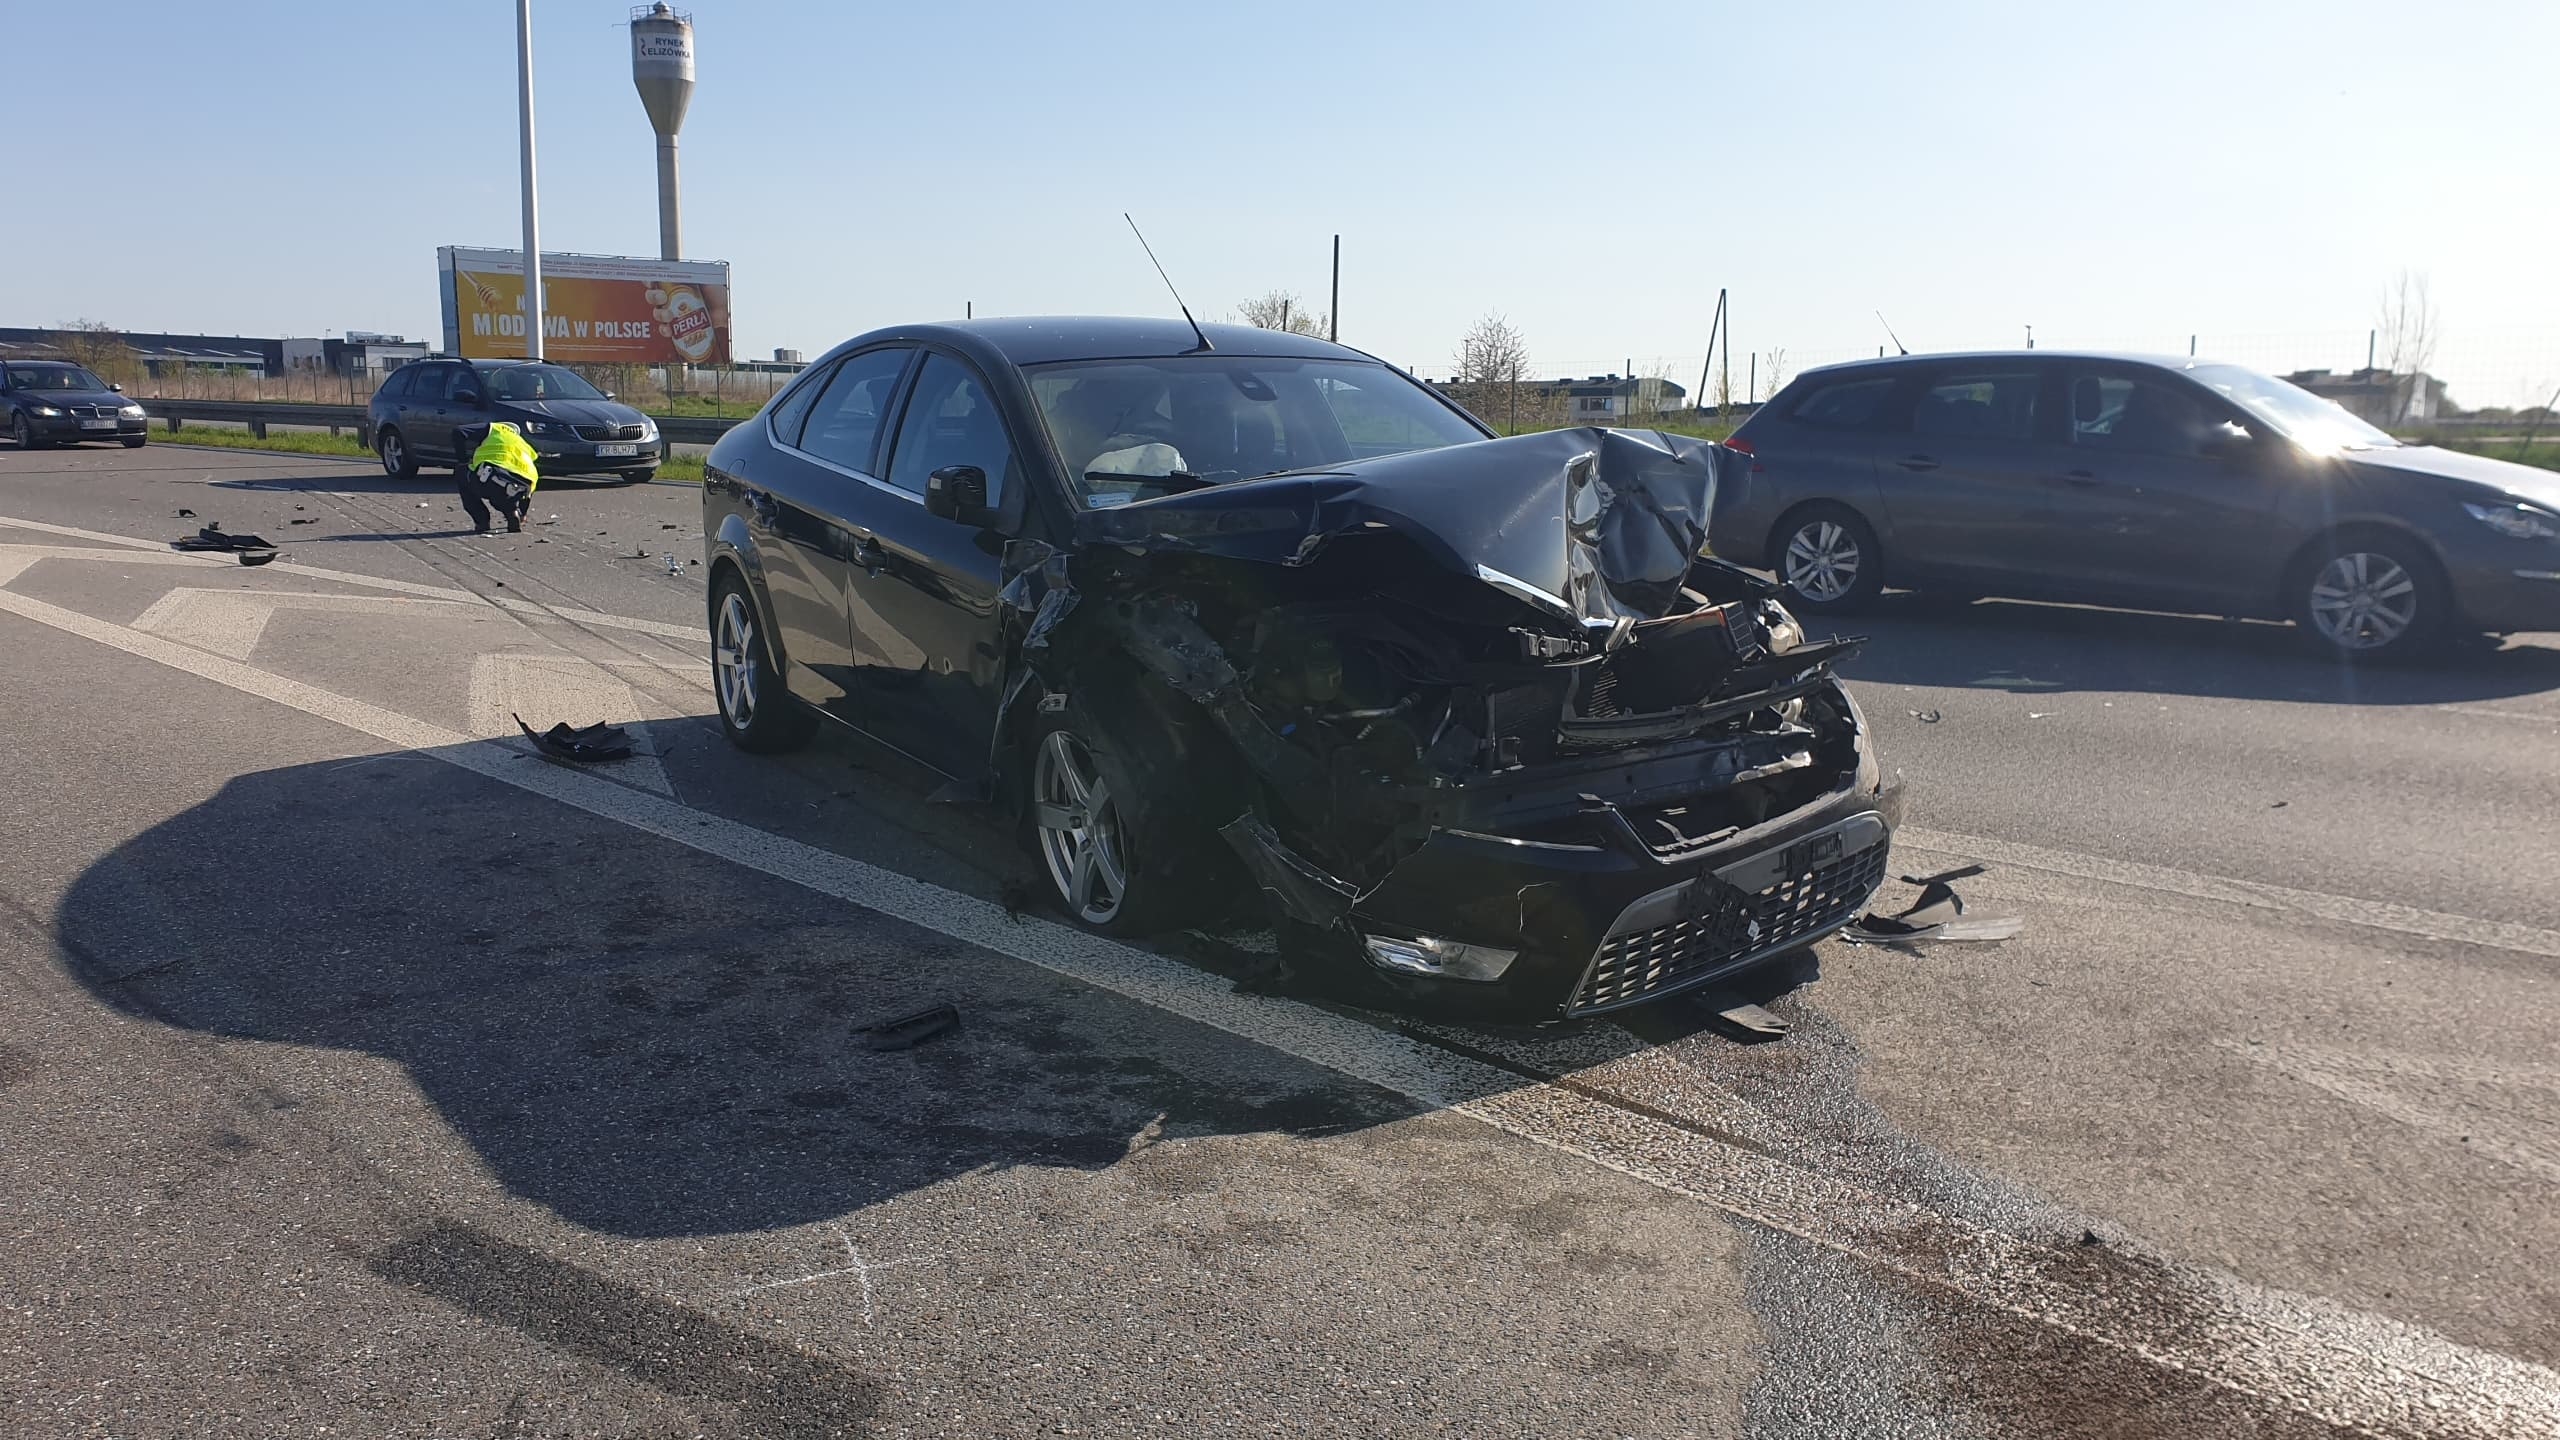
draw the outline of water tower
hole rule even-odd
[[[681,259],[677,138],[694,86],[693,26],[691,14],[676,11],[663,1],[634,9],[630,23],[634,81],[656,135],[661,259]]]

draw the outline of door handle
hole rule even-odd
[[[2057,478],[2064,483],[2075,487],[2084,488],[2096,487],[2103,482],[2090,470],[2078,469],[2065,473]]]
[[[1896,462],[1901,468],[1914,471],[1924,471],[1938,468],[1939,462],[1933,457],[1922,454],[1911,454],[1903,457]]]
[[[848,558],[852,564],[864,571],[866,575],[877,575],[885,562],[885,557],[876,539],[868,535],[857,535],[848,549]]]

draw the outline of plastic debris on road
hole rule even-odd
[[[1903,911],[1890,916],[1871,911],[1857,919],[1841,932],[1841,939],[1852,944],[1901,945],[1925,941],[1999,942],[2015,937],[2024,928],[2021,917],[1979,917],[1968,915],[1963,901],[1953,888],[1954,881],[1984,874],[1985,866],[1974,864],[1927,877],[1903,876],[1904,883],[1921,887],[1920,898]]]
[[[545,732],[537,732],[518,715],[512,716],[526,736],[532,739],[546,757],[584,764],[628,758],[633,752],[628,732],[600,721],[582,729],[575,729],[561,721]]]
[[[206,525],[194,535],[169,542],[173,549],[186,552],[219,552],[235,554],[243,566],[254,566],[269,563],[277,556],[277,546],[261,537],[247,534],[233,534],[222,531],[218,521]]]
[[[906,1049],[955,1028],[961,1019],[955,1005],[940,1003],[909,1014],[863,1027],[857,1031],[869,1049],[882,1052]]]

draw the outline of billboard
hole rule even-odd
[[[732,354],[729,266],[725,263],[543,253],[545,319],[544,358],[570,363],[695,364],[726,365]],[[519,358],[525,353],[526,317],[522,251],[439,247],[437,254],[445,352],[467,358]]]

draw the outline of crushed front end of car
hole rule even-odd
[[[1895,796],[1882,783],[1862,716],[1831,668],[1860,641],[1807,642],[1765,581],[1701,555],[1720,451],[1707,443],[1651,432],[1584,429],[1481,442],[1200,489],[1080,515],[1072,547],[1018,541],[1006,554],[1018,695],[1073,686],[1108,664],[1133,669],[1179,700],[1173,750],[1201,816],[1269,899],[1300,965],[1348,968],[1416,1007],[1475,1019],[1544,1020],[1601,1013],[1689,990],[1830,934],[1859,913],[1885,876]]]

